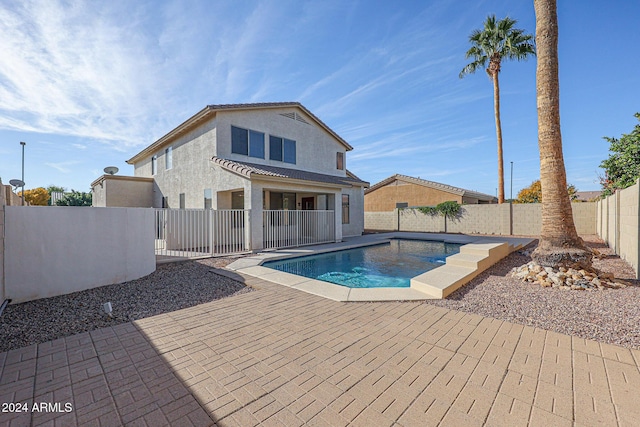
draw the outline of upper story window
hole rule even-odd
[[[269,149],[270,157],[269,155],[270,160],[282,161],[287,163],[296,164],[296,141],[284,138],[269,135],[269,141],[270,145]]]
[[[344,165],[344,153],[342,152],[338,152],[337,155],[337,169],[340,170],[344,170],[345,166]]]
[[[157,173],[157,155],[153,155],[151,159],[151,173],[152,175],[156,175]]]
[[[165,169],[167,170],[172,169],[173,165],[172,156],[172,146],[171,146],[165,149]]]
[[[231,152],[237,154],[246,155],[252,157],[265,159],[265,137],[264,133],[232,126],[231,127],[231,141],[232,143]]]

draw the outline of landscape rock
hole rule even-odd
[[[611,273],[598,271],[594,268],[590,269],[578,269],[561,267],[558,271],[550,267],[543,267],[532,261],[524,265],[512,269],[511,276],[528,283],[537,284],[543,287],[559,287],[563,289],[579,290],[618,289],[628,286],[623,281],[614,279],[614,275]]]

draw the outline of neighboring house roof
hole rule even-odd
[[[600,197],[602,193],[601,191],[579,191],[575,193],[576,197],[576,200],[583,201],[592,201],[592,200],[600,198]]]
[[[156,141],[135,155],[126,162],[132,164],[153,153],[179,136],[190,130],[204,120],[213,116],[219,111],[242,110],[252,110],[267,109],[287,107],[294,107],[298,108],[310,117],[321,127],[329,133],[349,151],[354,148],[317,117],[307,109],[300,102],[272,102],[270,103],[223,104],[213,105],[208,105],[197,113]]]
[[[305,181],[316,182],[326,184],[336,185],[344,187],[353,186],[362,186],[367,187],[369,183],[361,180],[347,170],[347,176],[343,177],[323,174],[294,169],[242,162],[220,158],[214,156],[211,161],[225,169],[250,179],[255,176],[263,178],[278,178]]]
[[[443,191],[464,197],[471,197],[480,200],[493,201],[497,201],[496,197],[486,194],[460,188],[444,184],[413,177],[397,174],[388,178],[373,185],[365,191],[365,195],[372,192],[397,180]]]

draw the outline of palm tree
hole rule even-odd
[[[486,71],[493,83],[494,93],[494,106],[497,140],[498,162],[498,203],[504,203],[504,182],[502,136],[500,116],[500,97],[498,76],[501,69],[501,60],[506,59],[524,60],[535,54],[535,48],[533,42],[533,35],[525,34],[524,30],[514,28],[517,21],[507,17],[497,22],[495,15],[489,15],[485,21],[483,30],[474,30],[469,37],[471,47],[466,53],[466,59],[472,58],[472,62],[466,65],[459,74],[460,78],[473,73],[480,68],[487,66]]]
[[[534,0],[536,19],[536,43],[538,52],[536,76],[538,127],[538,137],[540,157],[540,174],[542,189],[542,227],[539,245],[531,257],[540,265],[552,267],[569,266],[589,269],[591,265],[592,253],[586,249],[582,240],[577,234],[573,220],[571,204],[567,189],[566,174],[563,157],[559,110],[558,49],[558,32],[556,0]]]

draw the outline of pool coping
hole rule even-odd
[[[497,236],[433,233],[405,232],[390,232],[345,238],[340,242],[263,252],[239,259],[230,264],[225,268],[281,285],[336,301],[411,301],[443,298],[469,281],[487,268],[514,251],[532,242],[534,238],[525,238],[506,236]],[[446,258],[454,258],[454,263],[447,262],[444,266],[438,267],[411,279],[411,288],[351,288],[276,270],[261,266],[266,262],[381,244],[397,238],[403,239],[428,240],[463,244],[461,251],[467,246],[466,255],[456,258],[457,254]]]

